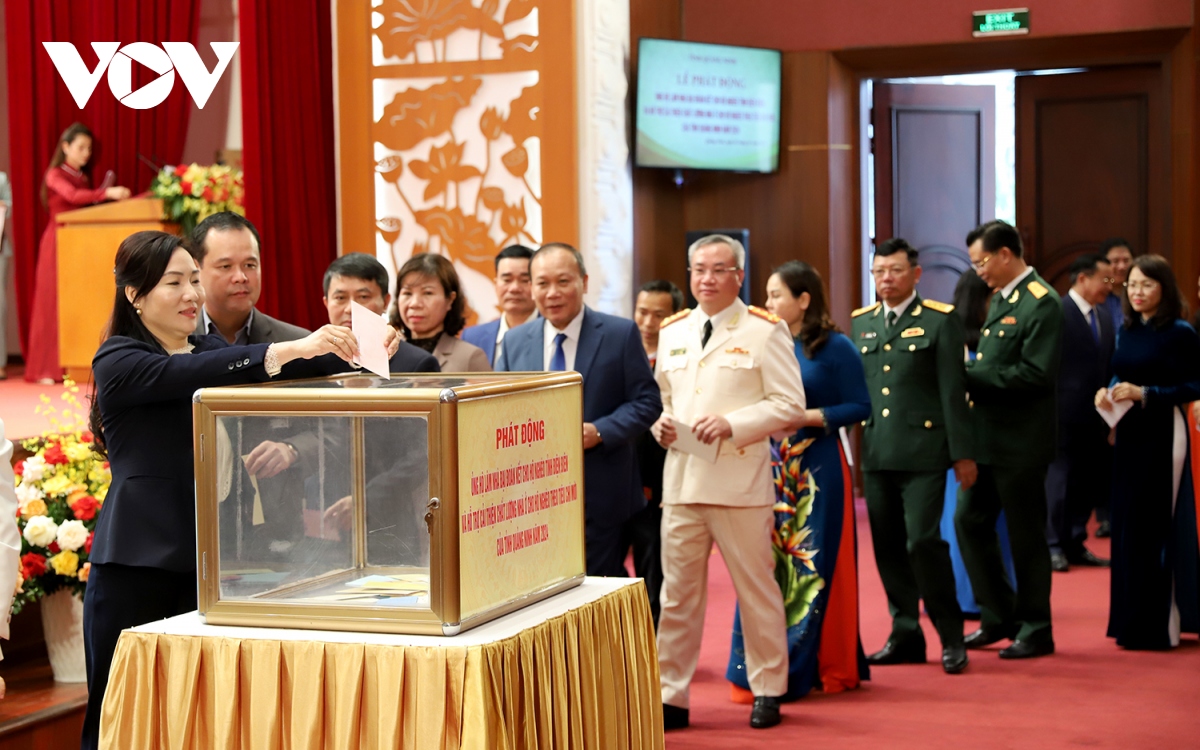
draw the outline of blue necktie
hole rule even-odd
[[[1099,332],[1098,321],[1095,308],[1093,307],[1089,312],[1089,321],[1095,343],[1099,343],[1100,334]]]
[[[566,368],[565,355],[563,344],[567,337],[565,333],[560,332],[554,337],[555,350],[551,359],[550,367],[550,371],[565,371]]]

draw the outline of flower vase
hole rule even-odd
[[[83,601],[65,588],[41,598],[41,608],[44,637],[55,681],[67,683],[86,683],[86,668],[83,633]]]

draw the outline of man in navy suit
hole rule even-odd
[[[1048,515],[1047,536],[1053,571],[1066,572],[1071,564],[1106,567],[1109,561],[1098,557],[1083,546],[1087,536],[1086,525],[1093,508],[1106,508],[1109,489],[1106,470],[1111,464],[1111,448],[1108,443],[1109,428],[1094,408],[1094,394],[1109,383],[1112,377],[1111,362],[1115,341],[1113,319],[1103,304],[1112,289],[1113,265],[1102,255],[1084,255],[1074,261],[1069,270],[1072,286],[1062,300],[1064,320],[1061,361],[1057,389],[1058,415],[1058,445],[1056,458],[1049,466],[1046,481]]]
[[[531,290],[530,261],[534,251],[522,245],[512,245],[503,249],[495,259],[495,285],[497,298],[502,313],[496,320],[467,328],[461,334],[462,340],[481,348],[487,356],[490,363],[497,369],[503,347],[503,339],[507,331],[529,321],[536,316],[536,309]]]
[[[636,459],[635,442],[657,419],[662,409],[661,398],[636,325],[632,321],[591,310],[583,304],[588,279],[580,251],[563,243],[548,243],[535,252],[530,264],[534,299],[543,318],[518,326],[507,333],[496,371],[578,371],[584,379],[583,429],[587,569],[588,575],[625,576],[621,540],[622,524],[646,505]]]

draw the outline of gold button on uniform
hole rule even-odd
[[[887,387],[883,387],[882,390],[882,394],[886,396],[890,394],[890,389]]]
[[[969,400],[968,403],[969,408],[973,408],[974,407],[974,403],[973,400]]]
[[[882,411],[882,416],[886,418],[887,417],[889,416],[890,412],[889,408],[884,408]]]
[[[885,351],[890,351],[892,347],[891,346],[890,344],[885,344],[883,348],[884,348]]]
[[[697,394],[701,394],[702,393],[702,389],[701,388],[697,388],[696,391]]]
[[[863,352],[861,353],[866,353],[868,351],[868,347],[867,346],[863,346],[861,350]]]
[[[982,352],[978,352],[976,356],[977,361],[978,360],[982,360],[983,358],[983,354]]]
[[[883,367],[883,371],[886,372],[890,372],[890,365],[884,365]]]
[[[705,367],[705,361],[704,363],[703,361],[699,363],[699,367],[701,368]]]
[[[990,334],[990,329],[984,329],[983,334],[985,336],[989,336]]]
[[[1001,331],[998,332],[998,336],[1001,337],[1003,337],[1005,333],[1002,329]]]
[[[924,423],[925,428],[930,429],[933,425],[932,421],[928,420],[927,419]]]
[[[917,349],[916,348],[915,344],[910,344],[909,349],[909,351],[914,351]]]

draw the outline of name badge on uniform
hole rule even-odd
[[[924,329],[919,327],[914,327],[902,331],[901,338],[906,338],[923,336],[925,333]]]
[[[873,339],[877,338],[877,332],[873,331],[865,331],[860,333],[860,339]]]
[[[671,349],[669,353],[671,357],[682,355],[686,355],[687,351],[686,347]]]
[[[1014,325],[1018,322],[1016,318],[1012,316],[1006,316],[1001,319],[1001,324],[1006,325]]]
[[[737,347],[725,349],[725,353],[734,354],[744,354],[748,355],[750,351]]]

